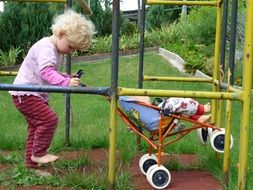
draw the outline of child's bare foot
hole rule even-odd
[[[204,123],[208,122],[211,118],[211,114],[207,114],[209,115],[203,115],[198,118],[198,121]]]
[[[206,113],[210,112],[211,108],[211,104],[209,103],[208,103],[204,105],[204,113]]]
[[[37,163],[44,164],[55,161],[60,158],[58,157],[60,156],[50,155],[52,154],[47,154],[41,157],[37,157],[32,155],[31,158],[32,161]]]

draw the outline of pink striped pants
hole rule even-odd
[[[25,95],[23,96],[12,96],[14,103],[16,107],[25,117],[28,124],[28,134],[26,142],[26,156],[25,161],[26,167],[34,168],[37,167],[37,163],[33,162],[31,159],[32,155],[39,157],[43,156],[47,154],[47,150],[51,143],[58,122],[58,118],[56,113],[50,108],[48,104],[39,97],[31,95]]]

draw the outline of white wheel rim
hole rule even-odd
[[[204,128],[198,128],[197,131],[197,135],[200,143],[204,145],[207,144],[207,140],[205,141],[203,137],[202,130],[203,132]],[[207,133],[207,137],[206,137],[207,139],[208,135]],[[208,131],[206,132],[208,133]]]
[[[147,179],[149,182],[150,184],[150,174],[153,169],[159,166],[157,165],[159,164],[154,164],[156,165],[152,165],[147,171],[146,175]]]
[[[171,179],[171,175],[169,171],[164,166],[160,165],[161,166],[156,165],[156,167],[153,167],[151,171],[150,170],[148,177],[147,175],[148,182],[149,180],[150,185],[156,189],[163,189],[167,187],[170,183]],[[160,171],[158,170],[165,172],[167,174],[168,180],[166,183],[160,186],[158,186],[155,184],[154,184],[153,180],[153,176],[156,172]]]
[[[153,160],[157,163],[158,162],[158,158],[154,155],[153,154],[151,155],[147,155],[149,154],[145,155],[140,159],[139,164],[140,169],[143,174],[146,175],[146,174],[148,170],[146,172],[143,167],[146,161],[149,160]]]

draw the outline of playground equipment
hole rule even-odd
[[[217,107],[218,112],[214,109],[212,120],[217,120],[216,124],[220,126],[221,118],[221,99],[242,101],[242,114],[244,117],[241,123],[240,134],[240,148],[239,161],[238,184],[238,189],[242,190],[246,189],[248,162],[249,138],[250,112],[252,82],[253,50],[253,28],[252,24],[253,14],[253,4],[251,0],[246,0],[246,18],[244,58],[243,79],[243,85],[241,90],[234,90],[233,85],[229,83],[227,87],[227,92],[221,92],[220,89],[221,86],[219,74],[220,42],[222,10],[222,4],[227,0],[208,1],[204,3],[204,1],[164,1],[147,0],[147,4],[162,2],[164,4],[174,4],[189,5],[192,3],[196,5],[212,6],[216,7],[217,15],[215,53],[215,59],[213,79],[212,83],[213,87],[213,92],[202,92],[196,91],[192,92],[188,91],[173,91],[142,89],[134,89],[118,87],[118,83],[119,33],[120,4],[119,0],[113,0],[112,51],[112,68],[111,87],[105,88],[100,88],[82,87],[78,88],[64,87],[41,86],[35,85],[22,85],[0,84],[0,90],[10,90],[56,92],[94,94],[110,95],[110,137],[108,179],[109,182],[108,189],[115,189],[116,161],[116,134],[117,124],[116,120],[117,108],[117,97],[124,95],[161,96],[174,96],[187,97],[206,98],[213,99],[212,108]],[[230,138],[225,138],[224,170],[224,174],[228,176],[229,156]],[[142,16],[142,31],[141,36],[143,37],[140,43],[140,64],[143,60],[144,36],[144,16]],[[226,127],[226,137],[230,137],[230,127]],[[145,3],[143,0],[142,7],[142,15],[145,15]],[[69,105],[70,100],[69,93],[66,97],[66,105]],[[67,72],[70,73],[70,65],[68,63]],[[143,72],[139,72],[139,76],[143,79]],[[40,0],[40,2],[50,2],[45,0]],[[66,135],[67,141],[69,135],[67,131]],[[72,4],[70,0],[67,0],[68,4]],[[68,116],[70,112],[66,112],[66,116]],[[152,173],[157,170],[151,169]],[[231,108],[231,103],[227,108]],[[70,61],[70,57],[68,56],[68,61]],[[139,88],[142,88],[142,82]],[[66,119],[66,123],[68,123],[68,119]],[[62,2],[67,2],[65,1],[58,0]],[[139,68],[142,68],[141,63]]]
[[[252,24],[251,26],[252,20],[252,2],[246,0],[245,3],[247,10],[245,36],[245,51],[244,49],[245,62],[243,70],[243,76],[247,75],[248,79],[244,78],[243,89],[237,90],[233,85],[234,65],[236,24],[238,0],[232,0],[231,24],[230,50],[228,74],[229,73],[227,84],[224,85],[221,77],[220,68],[224,71],[225,67],[226,33],[227,20],[228,4],[229,0],[205,1],[191,1],[183,0],[185,1],[161,0],[148,0],[146,2],[142,0],[141,33],[140,48],[139,71],[139,82],[138,87],[142,89],[143,81],[152,80],[180,81],[189,82],[187,78],[183,79],[174,77],[163,77],[147,76],[143,74],[144,37],[145,25],[145,4],[150,5],[156,4],[165,5],[189,5],[216,7],[216,33],[215,42],[214,61],[214,65],[212,81],[205,81],[200,78],[190,78],[193,80],[200,82],[211,82],[213,91],[209,93],[222,93],[222,89],[226,89],[227,93],[231,93],[238,92],[238,97],[234,99],[242,102],[244,112],[243,115],[246,114],[247,119],[242,121],[241,128],[240,155],[238,181],[238,189],[244,189],[246,181],[247,171],[246,167],[248,158],[247,151],[248,153],[248,132],[250,113],[249,114],[250,106],[252,72],[246,72],[252,70],[252,58],[248,57],[252,54]],[[226,116],[227,120],[226,124],[224,164],[223,170],[224,174],[224,182],[227,186],[228,184],[230,153],[229,149],[232,117],[231,119],[232,102],[230,98],[221,97],[219,98],[212,98],[212,122],[215,122],[217,126],[221,126],[222,120],[222,100],[226,99]],[[187,93],[182,93],[182,91],[174,91],[172,96],[179,96],[186,97]],[[196,96],[192,94],[192,97],[199,97],[204,98],[204,96]],[[245,96],[239,97],[239,96],[245,93]]]

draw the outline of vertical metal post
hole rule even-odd
[[[226,113],[226,130],[225,139],[224,158],[223,170],[224,176],[224,182],[227,188],[228,188],[229,181],[229,177],[230,157],[230,142],[231,128],[232,108],[232,102],[231,100],[227,100]],[[238,0],[233,0],[232,5],[232,17],[231,28],[230,45],[229,56],[229,60],[228,79],[228,85],[233,85],[234,71],[235,54],[236,34],[237,13],[238,5]]]
[[[245,35],[244,53],[243,82],[243,96],[242,109],[242,113],[241,117],[243,117],[241,121],[240,132],[240,144],[239,161],[238,182],[238,186],[237,186],[239,190],[243,190],[247,189],[248,164],[249,148],[249,137],[250,115],[251,108],[250,107],[251,103],[251,99],[252,93],[251,94],[252,86],[252,80],[253,58],[253,1],[251,0],[247,0],[246,5],[246,12]]]
[[[70,143],[69,137],[70,135],[70,108],[71,110],[70,101],[71,95],[70,93],[66,93],[65,96],[65,143],[68,144]],[[70,74],[71,72],[71,56],[69,53],[67,56],[66,73]],[[72,0],[68,0],[67,3],[67,7],[70,8],[72,7]]]
[[[140,31],[140,40],[139,57],[139,75],[138,88],[143,88],[143,73],[144,51],[145,47],[144,43],[145,27],[145,11],[146,13],[145,6],[145,0],[142,0],[141,7],[141,14]],[[140,150],[141,138],[139,135],[136,135],[136,139],[137,149]]]
[[[230,56],[229,63],[229,67],[230,71],[229,82],[232,86],[233,84],[234,76],[235,54],[236,38],[236,34],[237,28],[236,30],[237,24],[237,18],[238,4],[238,0],[233,0],[232,3],[232,14],[231,19],[232,17],[231,28],[230,44],[230,48],[229,55]]]
[[[141,0],[137,0],[138,14],[138,27],[141,28],[141,7],[140,9],[141,4]]]
[[[227,23],[228,7],[228,0],[224,0],[223,4],[223,8],[222,23],[221,41],[221,49],[220,64],[222,67],[223,72],[225,69],[225,60],[226,44],[226,39],[227,27]]]
[[[118,65],[119,57],[118,53],[119,49],[119,26],[120,8],[120,4],[119,0],[113,0],[113,9],[112,30],[112,61],[111,74],[112,72],[111,81],[111,93],[110,98],[111,102],[110,107],[110,121],[109,136],[110,140],[109,143],[109,158],[108,179],[108,189],[112,190],[115,189],[115,182],[116,160],[116,142],[117,122],[116,118],[117,104],[117,99],[118,77]]]
[[[141,19],[140,36],[140,40],[139,57],[139,77],[138,88],[142,88],[143,86],[143,68],[144,52],[144,48],[145,50],[144,43],[145,26],[145,10],[146,12],[145,7],[146,1],[144,0],[142,0],[141,9]]]
[[[224,154],[223,165],[223,178],[225,186],[229,189],[228,187],[229,181],[229,176],[230,158],[230,140],[231,130],[232,106],[232,102],[231,100],[227,100],[226,103],[226,123],[225,140]]]
[[[215,80],[220,80],[220,75],[219,77],[220,72],[219,67],[220,49],[221,30],[221,8],[219,4],[216,9],[216,29],[215,44],[214,61],[213,78]],[[218,125],[220,126],[218,122],[217,124],[217,115],[219,115],[216,111],[218,108],[218,112],[221,108],[222,107],[218,107],[217,100],[212,100],[212,122],[214,122]],[[215,92],[220,91],[219,87],[217,84],[213,84],[213,91]]]

